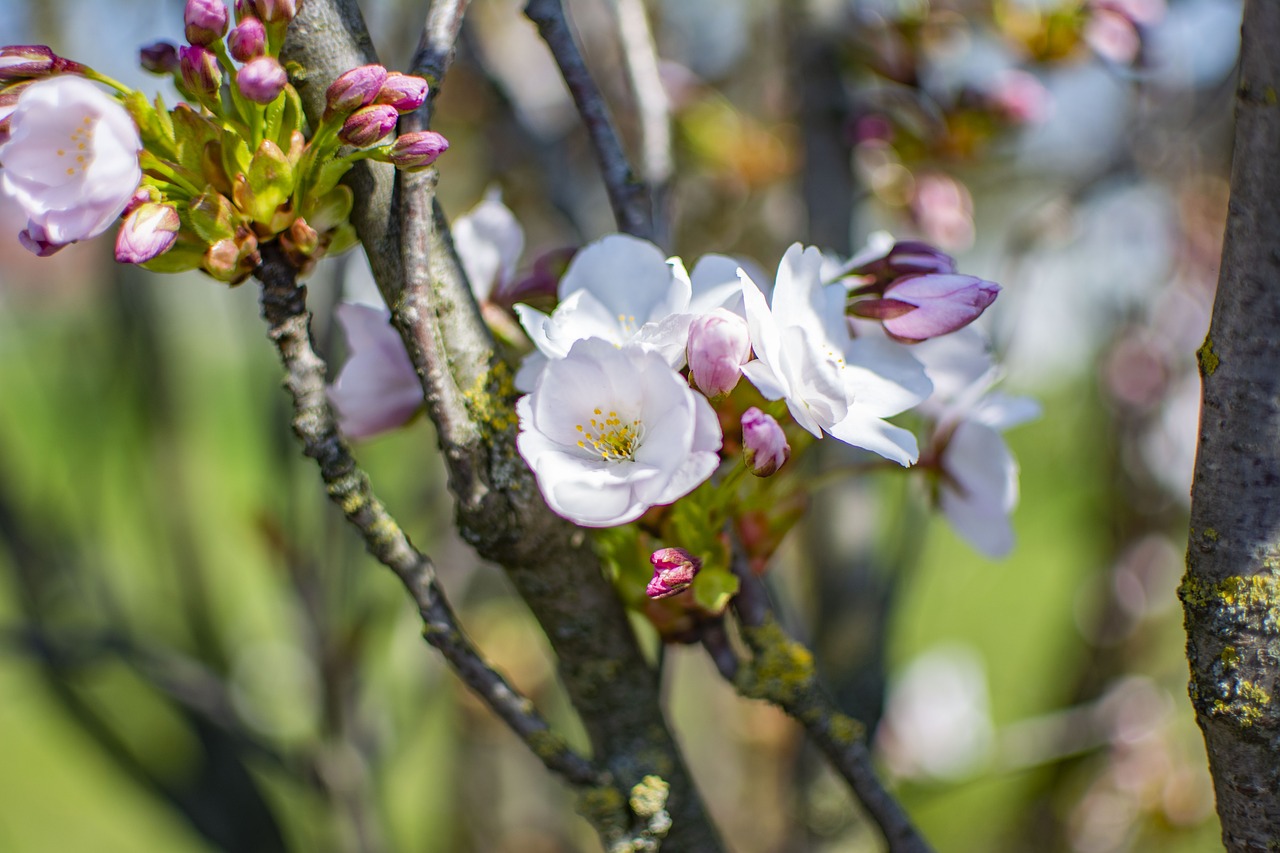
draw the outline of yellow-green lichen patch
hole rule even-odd
[[[669,784],[659,776],[647,775],[638,783],[632,787],[629,803],[632,811],[638,816],[647,820],[655,816],[665,808],[670,789]]]
[[[514,385],[514,377],[509,366],[501,360],[495,360],[487,373],[480,376],[471,387],[462,392],[470,416],[489,434],[504,432],[516,426],[516,417],[512,403],[518,394]]]
[[[1219,535],[1216,529],[1208,528],[1202,534],[1203,538],[1211,542],[1217,542],[1219,539]]]
[[[1280,570],[1269,561],[1264,561],[1264,571],[1247,577],[1231,576],[1216,582],[1208,581],[1187,572],[1179,588],[1178,593],[1186,608],[1194,614],[1212,619],[1210,629],[1221,636],[1230,636],[1232,631],[1246,631],[1269,635],[1280,633]]]
[[[1196,354],[1200,369],[1202,375],[1207,377],[1213,375],[1220,363],[1220,358],[1214,351],[1213,343],[1211,338],[1207,337],[1202,346],[1198,349]]]
[[[830,721],[830,730],[832,738],[837,742],[843,745],[847,745],[862,740],[865,735],[865,727],[858,721],[843,714],[834,714]]]
[[[1267,714],[1267,709],[1271,701],[1271,696],[1267,691],[1256,684],[1245,679],[1231,682],[1223,682],[1218,686],[1228,688],[1224,693],[1210,703],[1208,709],[1210,716],[1227,719],[1244,728],[1252,727],[1262,721]]]
[[[584,789],[577,798],[576,811],[583,817],[605,837],[616,836],[625,830],[627,822],[625,812],[625,800],[621,791],[611,786],[599,786]]]
[[[771,701],[786,707],[791,706],[811,687],[814,677],[814,664],[812,654],[807,648],[791,639],[771,617],[762,626],[745,629],[747,639],[755,654],[750,665],[742,668],[739,678],[739,687],[747,695]]]

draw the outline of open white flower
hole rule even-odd
[[[634,345],[618,346],[607,340],[595,338],[576,341],[564,358],[550,360],[539,376],[533,392],[517,401],[520,429],[516,446],[534,473],[543,496],[555,513],[586,527],[609,527],[633,521],[654,505],[668,504],[689,493],[715,472],[722,440],[718,419],[707,400],[694,392],[657,352]]]
[[[49,255],[68,244],[100,234],[112,225],[128,204],[142,177],[137,154],[142,147],[137,129],[125,108],[94,84],[76,75],[59,75],[31,83],[23,90],[9,118],[10,136],[0,147],[0,190],[17,201],[28,218],[28,225],[19,237],[24,246],[39,255]]]
[[[1038,417],[1041,408],[1034,400],[991,392],[992,385],[1001,378],[984,335],[971,327],[912,346],[912,352],[919,356],[935,385],[935,393],[921,408],[936,420],[934,445],[940,474],[937,490],[938,507],[956,532],[980,553],[993,558],[1006,557],[1015,545],[1010,515],[1019,501],[1018,466],[1002,435],[1004,430]]]
[[[743,372],[768,400],[784,399],[795,421],[818,438],[825,432],[851,445],[872,451],[905,466],[915,462],[919,451],[914,434],[883,420],[917,404],[929,394],[932,387],[921,366],[906,349],[878,336],[851,337],[844,311],[846,292],[842,285],[823,285],[824,260],[819,250],[795,244],[786,252],[780,264],[771,301],[747,273],[742,275],[742,289],[753,348],[757,358],[743,366]]]
[[[672,369],[682,367],[691,316],[686,314],[691,298],[691,282],[678,258],[668,262],[657,245],[623,234],[611,234],[583,248],[572,260],[558,286],[559,305],[550,316],[526,305],[514,306],[518,316],[538,352],[527,357],[515,381],[520,390],[531,390],[547,359],[564,358],[576,341],[588,338],[599,338],[617,346],[637,344],[660,353]]]

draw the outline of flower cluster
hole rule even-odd
[[[359,158],[379,159],[406,169],[426,168],[448,147],[443,137],[430,131],[392,138],[398,115],[419,108],[428,94],[426,81],[371,65],[348,72],[329,88],[326,114],[309,136],[300,100],[278,58],[287,26],[297,12],[298,0],[236,0],[233,19],[223,0],[188,0],[184,8],[185,46],[159,42],[143,47],[139,59],[146,70],[170,77],[185,101],[172,109],[43,46],[0,47],[0,189],[19,203],[29,220],[19,240],[34,253],[47,256],[69,244],[102,234],[123,215],[116,242],[116,260],[166,272],[198,269],[232,285],[246,279],[260,262],[259,245],[275,239],[295,267],[305,274],[323,254],[340,252],[355,243],[348,218],[354,198],[339,181]]]
[[[957,389],[948,371],[978,362],[981,369],[963,385],[988,389],[994,377],[989,356],[961,352],[977,333],[967,327],[996,297],[998,285],[956,272],[954,259],[923,243],[882,241],[838,268],[816,249],[794,245],[784,254],[773,282],[749,264],[726,256],[706,255],[687,273],[684,264],[646,241],[615,233],[577,251],[556,285],[552,311],[506,301],[525,240],[515,218],[492,196],[456,222],[460,260],[492,325],[510,307],[533,347],[516,376],[519,450],[555,512],[585,527],[614,527],[638,520],[652,508],[684,499],[723,469],[719,483],[732,482],[735,470],[769,478],[785,465],[797,447],[828,435],[907,467],[921,458],[916,433],[887,419],[914,408],[924,417],[928,442],[925,460],[941,509],[978,548],[993,555],[1005,552],[1012,498],[1007,488],[1012,462],[997,431],[1018,418],[990,419],[999,399]],[[381,309],[350,305],[340,310],[353,355],[330,393],[349,435],[367,436],[404,422],[418,408],[418,381]],[[725,465],[740,453],[740,466]]]

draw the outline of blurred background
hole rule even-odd
[[[1007,437],[1023,468],[1016,551],[1002,562],[982,559],[925,508],[923,483],[898,475],[841,483],[820,490],[769,576],[792,630],[810,642],[840,703],[873,726],[881,765],[938,851],[1196,851],[1221,849],[1202,742],[1189,704],[1178,599],[1199,397],[1194,352],[1207,330],[1225,215],[1240,4],[1235,0],[572,0],[569,9],[636,162],[664,189],[667,248],[691,261],[711,250],[749,257],[768,270],[796,239],[849,255],[876,229],[932,241],[1005,290],[983,320],[1007,366],[1006,390],[1039,398],[1045,414]],[[543,851],[599,849],[567,792],[458,683],[420,638],[417,613],[344,526],[291,436],[276,356],[264,337],[252,283],[232,290],[199,276],[161,277],[114,264],[108,237],[39,261],[18,246],[19,214],[0,208],[0,804],[0,851]],[[456,217],[496,187],[526,229],[525,270],[545,254],[614,229],[592,156],[554,65],[515,1],[474,0],[435,120],[453,146],[440,162],[442,203]],[[671,721],[733,851],[877,851],[881,841],[792,725],[770,707],[736,698],[698,648],[670,648],[663,658]],[[557,724],[579,739],[537,627],[499,574],[458,541],[429,422],[357,446],[380,495],[434,560],[472,638]],[[0,43],[41,43],[148,92],[173,90],[136,68],[136,48],[160,37],[181,43],[182,0],[0,0]],[[322,264],[310,281],[317,336],[336,369],[345,345],[330,319],[338,298],[369,294],[368,266],[358,251]],[[426,8],[419,0],[368,0],[361,4],[386,65],[406,66]],[[624,43],[638,37],[636,10],[646,12],[660,59],[657,74],[629,83]],[[672,143],[645,146],[641,108],[665,100],[672,114]]]

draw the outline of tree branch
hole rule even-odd
[[[483,556],[500,564],[545,631],[557,657],[558,673],[588,733],[597,762],[610,771],[624,793],[654,774],[670,784],[664,807],[673,822],[666,841],[673,849],[716,850],[722,848],[663,719],[656,674],[648,667],[611,585],[605,580],[587,535],[547,509],[531,473],[516,451],[513,373],[497,354],[452,246],[444,219],[434,199],[435,172],[404,175],[393,191],[394,176],[380,164],[360,163],[351,173],[358,202],[351,218],[369,256],[374,275],[422,383],[428,414],[436,425],[456,504],[459,533]],[[293,23],[285,55],[306,70],[297,83],[310,118],[319,117],[326,83],[353,66],[376,61],[354,0],[308,0]],[[649,819],[633,811],[633,823],[643,826]],[[583,810],[591,814],[597,806],[584,801]],[[593,818],[598,827],[613,815]]]
[[[536,25],[541,36],[551,50],[589,135],[600,166],[617,225],[620,230],[645,239],[655,239],[648,189],[636,177],[623,150],[603,97],[590,74],[572,33],[561,0],[529,0],[523,13]]]
[[[359,469],[337,429],[325,392],[325,363],[313,349],[310,334],[310,315],[305,306],[306,288],[296,284],[296,273],[273,242],[262,247],[263,261],[255,274],[262,284],[262,311],[286,372],[285,385],[294,403],[293,429],[303,444],[305,454],[317,461],[329,496],[360,533],[372,555],[395,573],[417,606],[424,625],[424,638],[441,652],[461,678],[515,732],[552,771],[579,785],[600,785],[603,776],[555,735],[528,702],[485,662],[464,635],[435,578],[433,563],[413,546],[401,528],[373,493],[367,476]]]
[[[1280,51],[1280,6],[1269,0],[1247,0],[1244,9],[1240,76],[1236,102],[1236,131],[1230,200],[1219,283],[1209,335],[1198,354],[1203,383],[1201,429],[1193,489],[1187,571],[1179,592],[1184,605],[1191,676],[1189,692],[1205,738],[1226,848],[1232,851],[1266,851],[1280,846],[1280,687],[1280,467],[1280,285],[1280,159],[1276,155],[1276,140],[1280,138]]]
[[[732,680],[742,696],[770,701],[800,723],[883,832],[891,853],[929,853],[931,849],[896,799],[885,789],[876,776],[861,724],[839,711],[817,680],[811,652],[787,634],[773,611],[764,586],[745,561],[736,556],[732,568],[741,585],[733,604],[744,640],[752,653],[752,660],[741,662]],[[723,643],[717,637],[709,647],[722,674],[728,675],[733,669],[724,659]]]
[[[661,245],[667,244],[665,200],[674,169],[673,162],[670,103],[661,80],[654,38],[647,16],[644,0],[615,0],[621,48],[630,86],[638,108],[641,148],[641,171],[651,196],[654,241]]]

